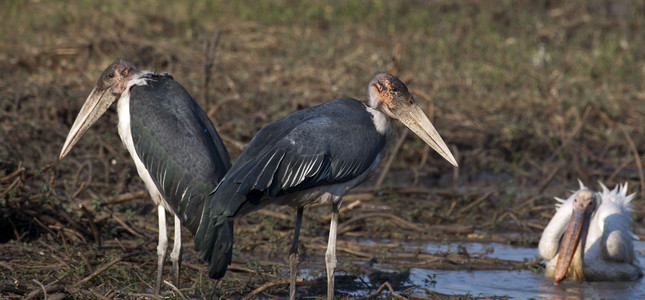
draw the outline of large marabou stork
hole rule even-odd
[[[368,85],[368,104],[349,98],[340,99],[295,112],[269,124],[258,132],[217,187],[209,205],[204,210],[204,215],[196,236],[196,249],[201,250],[203,259],[210,262],[209,277],[216,278],[223,277],[232,257],[233,231],[233,220],[270,204],[291,205],[297,208],[296,224],[289,257],[290,269],[290,299],[295,298],[296,267],[298,259],[298,240],[304,205],[315,203],[332,203],[332,214],[327,251],[325,256],[328,284],[328,299],[334,298],[334,271],[336,264],[336,242],[338,215],[343,195],[374,173],[388,150],[393,134],[391,119],[398,119],[453,165],[457,167],[457,162],[440,136],[403,83],[397,78],[389,74],[377,74]]]
[[[138,72],[134,65],[127,61],[119,59],[106,68],[79,113],[70,131],[60,154],[60,160],[64,157],[86,132],[104,113],[113,102],[117,101],[118,120],[118,131],[122,141],[134,161],[137,170],[158,210],[159,225],[158,264],[155,293],[159,294],[163,268],[168,246],[165,211],[170,211],[174,216],[174,246],[170,255],[172,263],[173,283],[178,285],[182,251],[181,234],[181,225],[185,226],[191,233],[195,234],[201,219],[204,203],[210,198],[209,194],[231,166],[229,155],[224,145],[207,115],[182,86],[166,73],[156,74],[148,71]]]
[[[642,276],[642,270],[634,251],[632,240],[634,236],[630,229],[632,208],[630,203],[635,194],[627,195],[627,183],[617,186],[611,191],[601,182],[602,192],[598,193],[588,189],[580,182],[580,189],[574,193],[566,200],[555,198],[559,203],[555,214],[545,229],[540,240],[538,248],[541,257],[547,260],[546,267],[546,276],[555,278],[556,283],[560,282],[566,277],[576,280],[597,281],[619,281],[634,280]]]

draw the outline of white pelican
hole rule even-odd
[[[635,194],[627,195],[627,183],[617,186],[611,191],[601,182],[602,192],[598,193],[586,188],[580,181],[580,189],[574,193],[566,200],[555,198],[559,203],[555,214],[545,229],[540,240],[538,248],[540,256],[548,261],[546,265],[546,277],[554,277],[557,284],[566,277],[576,280],[597,281],[618,281],[635,280],[642,276],[643,272],[634,252],[632,240],[634,236],[630,229],[632,205],[630,203]]]

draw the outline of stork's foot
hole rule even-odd
[[[179,289],[179,272],[181,265],[183,252],[183,248],[181,240],[181,227],[179,218],[175,214],[174,233],[175,233],[174,238],[174,242],[173,249],[170,255],[172,263],[172,267],[173,285]]]
[[[165,208],[159,204],[158,209],[159,239],[159,243],[157,249],[158,261],[157,274],[157,278],[154,293],[158,295],[160,292],[163,273],[163,268],[167,252],[168,240],[166,229]]]
[[[181,264],[181,257],[179,260],[175,261],[172,262],[172,267],[173,285],[178,288],[179,288],[179,272]]]
[[[160,242],[160,243],[158,247],[158,259],[157,276],[154,293],[158,295],[160,293],[161,285],[163,277],[163,267],[165,262],[166,250],[168,248],[164,247],[168,244],[164,245]],[[164,246],[162,251],[162,246]]]
[[[336,252],[336,245],[337,229],[339,210],[339,203],[335,202],[332,205],[332,216],[327,250],[325,256],[326,268],[327,272],[328,288],[327,290],[328,296],[327,295],[328,300],[334,299],[334,271],[336,267],[337,263]]]
[[[336,260],[335,251],[333,255],[329,255],[329,252],[326,256],[326,261],[327,279],[328,283],[327,294],[327,299],[329,300],[333,300],[334,298],[334,282],[335,278],[334,273],[336,265]]]
[[[290,278],[289,295],[289,299],[293,300],[295,299],[296,287],[296,282],[298,273],[297,270],[297,266],[299,262],[299,256],[297,252],[295,253],[291,252],[289,256],[290,272]]]

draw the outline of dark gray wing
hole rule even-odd
[[[229,155],[214,127],[205,113],[180,84],[173,80],[171,76],[149,74],[146,78],[146,85],[132,87],[130,91],[130,107],[132,136],[137,154],[145,166],[163,197],[184,225],[194,234],[200,222],[203,206],[210,193],[231,166]]]
[[[362,102],[354,99],[344,98],[297,112],[275,121],[260,131],[253,139],[241,155],[219,187],[211,204],[216,206],[213,213],[234,218],[242,205],[264,205],[283,195],[316,187],[346,182],[366,172],[386,145],[386,136],[376,130],[372,117]],[[229,192],[224,192],[220,195],[227,195],[228,199],[219,198],[219,189],[227,189],[234,190],[234,194],[245,197],[231,197]]]

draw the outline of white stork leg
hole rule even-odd
[[[165,261],[167,251],[168,241],[166,227],[165,209],[162,205],[158,205],[159,240],[157,250],[158,257],[158,261],[157,278],[155,288],[155,294],[159,294],[161,286],[163,268]]]
[[[179,272],[181,264],[183,249],[181,239],[181,223],[177,215],[174,215],[174,244],[173,249],[170,255],[172,263],[173,285],[179,289]]]
[[[293,241],[292,246],[289,252],[290,276],[289,299],[294,300],[295,298],[296,287],[297,271],[297,266],[299,258],[298,255],[298,246],[299,234],[303,213],[303,208],[301,205],[297,210],[296,224],[295,224]]]
[[[334,272],[336,265],[337,261],[336,256],[336,248],[337,226],[339,213],[339,209],[340,202],[332,202],[332,215],[329,235],[328,246],[325,257],[326,261],[327,276],[328,282],[327,296],[328,300],[334,299]]]

